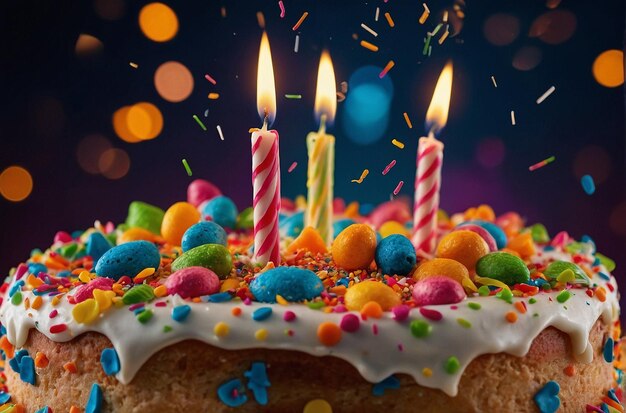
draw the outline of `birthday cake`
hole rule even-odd
[[[252,210],[237,211],[235,204],[207,182],[195,181],[190,188],[188,201],[174,204],[166,210],[133,201],[125,224],[97,223],[86,231],[57,233],[50,249],[33,251],[29,259],[12,269],[3,287],[0,347],[4,356],[4,387],[0,393],[0,412],[145,412],[168,411],[209,412],[502,412],[621,412],[620,328],[617,284],[611,273],[615,263],[597,251],[592,239],[573,240],[565,231],[550,237],[543,224],[526,225],[516,212],[497,216],[491,208],[483,205],[449,217],[439,212],[437,247],[432,255],[415,254],[406,223],[410,218],[408,205],[396,199],[369,211],[355,204],[335,203],[334,241],[329,248],[315,229],[304,226],[303,202],[283,202],[280,227],[281,263],[259,265],[252,260]]]

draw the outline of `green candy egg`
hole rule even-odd
[[[530,281],[530,271],[522,260],[514,255],[503,252],[493,252],[480,258],[476,266],[476,271],[479,276],[498,280],[508,285],[513,285],[517,283],[524,283]]]
[[[254,227],[253,218],[253,207],[249,207],[245,209],[238,215],[237,220],[236,229],[250,229]]]
[[[139,227],[147,230],[155,234],[160,235],[161,231],[161,226],[165,212],[161,208],[139,201],[133,201],[129,206],[128,215],[126,221],[127,227]]]
[[[550,241],[550,237],[546,228],[542,223],[536,223],[530,227],[531,235],[534,242],[539,243],[546,243]]]
[[[556,280],[564,271],[570,270],[574,273],[575,277],[574,283],[578,284],[589,285],[591,281],[585,272],[577,265],[573,263],[564,261],[556,261],[549,264],[547,268],[545,269],[544,274],[548,279],[552,280]]]
[[[172,272],[185,268],[193,266],[198,266],[210,269],[223,279],[228,277],[232,268],[232,259],[230,253],[227,248],[222,245],[216,244],[206,244],[191,249],[185,252],[171,264]]]

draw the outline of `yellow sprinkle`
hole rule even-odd
[[[426,3],[423,3],[424,10],[423,13],[419,19],[419,23],[423,25],[428,18],[430,14],[430,11]]]
[[[332,407],[331,407],[330,403],[323,399],[313,399],[308,402],[305,406],[302,413],[333,413]]]
[[[40,296],[36,296],[31,305],[31,308],[35,310],[38,310],[41,306],[43,302],[42,297]]]
[[[95,299],[88,299],[84,301],[75,305],[72,310],[72,315],[75,321],[79,323],[89,324],[94,321],[98,317],[100,313],[98,304]]]
[[[360,43],[361,46],[371,51],[376,52],[379,50],[378,46],[372,44],[364,40],[363,39]]]
[[[154,274],[156,270],[155,268],[146,268],[136,275],[135,279],[140,280],[141,280],[150,276]]]
[[[265,341],[267,338],[268,334],[268,330],[263,328],[258,330],[255,333],[255,339],[258,341]]]
[[[438,41],[439,44],[441,45],[446,40],[449,35],[449,30],[447,26],[445,31]]]
[[[54,296],[51,301],[51,305],[54,306],[58,305],[61,299],[61,295],[56,295],[58,296]]]
[[[361,183],[362,183],[365,178],[369,173],[369,171],[368,169],[364,169],[359,179],[354,180],[351,180],[351,182],[360,184]]]
[[[486,277],[482,277],[476,276],[474,280],[476,282],[483,285],[494,286],[509,290],[510,292],[510,290],[509,286],[498,280]]]
[[[471,279],[467,278],[463,278],[462,282],[462,286],[467,290],[465,291],[469,290],[471,292],[476,292],[479,290],[478,289]]]
[[[164,285],[160,285],[154,289],[154,293],[156,297],[164,297],[166,294],[167,296],[167,287]]]
[[[389,26],[393,28],[395,25],[395,24],[390,14],[391,13],[387,13],[389,12],[385,13],[385,17],[389,25]]]
[[[220,95],[218,94],[220,93],[218,93],[213,92],[208,94],[208,98],[214,100],[218,99]]]
[[[26,297],[24,301],[24,305],[26,310],[28,310],[30,307],[30,301],[28,297]]]
[[[405,112],[404,111],[403,115],[408,127],[411,129],[412,129],[412,123],[407,113]]]
[[[94,289],[93,294],[94,298],[98,305],[100,312],[103,312],[110,308],[116,295],[114,291],[107,291],[98,289]]]
[[[91,277],[88,275],[91,274],[87,271],[82,271],[79,275],[79,280],[84,283],[87,283],[91,281]]]
[[[433,373],[431,368],[423,368],[422,371],[423,376],[427,377],[431,377]]]
[[[219,337],[226,337],[229,333],[229,325],[223,322],[219,322],[215,325],[214,330],[214,334]]]
[[[401,142],[396,139],[393,139],[392,142],[393,145],[401,149],[403,149],[405,146],[405,144]]]
[[[287,305],[290,303],[287,300],[280,295],[277,294],[275,298],[276,298],[276,302],[281,305]]]

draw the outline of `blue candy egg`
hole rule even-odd
[[[187,251],[198,246],[208,244],[218,244],[226,246],[227,244],[227,235],[224,229],[214,222],[206,221],[207,222],[202,222],[192,225],[183,235],[181,244],[183,252]]]
[[[416,263],[416,257],[415,248],[407,237],[397,234],[393,234],[381,240],[376,247],[375,260],[381,272],[388,275],[406,275],[412,270]]]
[[[237,208],[233,201],[229,198],[224,196],[218,196],[206,202],[202,211],[203,219],[209,219],[224,228],[235,228],[238,212]]]
[[[134,277],[141,271],[146,268],[153,268],[158,269],[160,264],[160,253],[154,244],[150,242],[141,240],[143,241],[134,241],[115,246],[102,255],[95,267],[95,271],[99,276],[111,278],[116,280],[125,275],[130,277]]]
[[[357,223],[353,220],[348,218],[344,218],[336,221],[333,224],[333,237],[335,238],[346,228],[351,225]]]
[[[468,221],[463,223],[458,226],[461,226],[467,224],[479,225],[490,233],[496,242],[497,248],[501,249],[507,246],[507,237],[504,231],[497,225],[493,223],[485,221],[479,220],[474,220],[472,221]]]
[[[286,218],[279,223],[279,230],[283,236],[296,237],[300,234],[304,227],[304,212],[300,211],[302,212],[297,212]]]
[[[278,267],[262,273],[253,280],[250,286],[250,290],[254,295],[258,301],[263,302],[272,303],[276,303],[276,295],[279,295],[288,301],[295,302],[312,299],[319,296],[322,292],[324,288],[322,282],[316,274],[312,271],[295,267]]]
[[[91,256],[95,265],[97,262],[102,256],[105,253],[112,248],[112,246],[105,236],[104,236],[99,232],[94,232],[89,235],[89,237],[87,241],[86,248],[87,255]]]

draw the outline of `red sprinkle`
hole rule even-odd
[[[61,333],[67,330],[67,325],[65,324],[58,324],[50,327],[50,333],[55,334]]]
[[[435,321],[440,321],[443,317],[442,313],[438,311],[425,308],[420,308],[419,310],[422,316],[423,316],[428,319]]]
[[[168,304],[166,302],[162,301],[163,302],[159,302],[155,303],[155,306],[158,307],[164,307]]]
[[[614,292],[615,289],[613,285],[609,283],[606,284],[606,285],[608,289],[612,292]]]
[[[139,303],[131,305],[130,305],[128,309],[129,311],[133,311],[139,308],[141,308],[145,306],[145,304],[143,303]]]
[[[54,310],[50,312],[49,317],[50,319],[54,318],[58,315],[58,311],[55,309]]]
[[[284,321],[289,322],[295,320],[296,316],[296,314],[292,311],[289,310],[285,312],[283,316]]]

